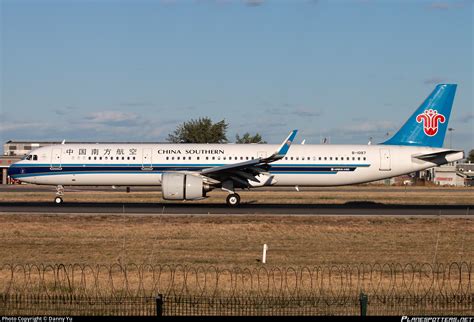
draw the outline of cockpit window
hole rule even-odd
[[[38,160],[38,156],[36,155],[28,155],[22,160],[31,160],[36,161]]]

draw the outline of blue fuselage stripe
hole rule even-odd
[[[150,167],[143,169],[143,164],[128,164],[124,165],[110,164],[63,164],[60,169],[52,169],[50,164],[37,164],[33,165],[21,164],[14,164],[9,169],[9,175],[14,178],[23,178],[33,176],[58,175],[75,174],[157,174],[167,171],[197,171],[211,167],[221,166],[221,164],[154,164]],[[269,173],[280,174],[334,174],[340,171],[347,172],[355,171],[359,167],[369,167],[369,164],[300,164],[282,164],[280,165],[271,165],[269,169]]]

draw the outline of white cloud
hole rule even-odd
[[[391,121],[366,121],[364,122],[358,123],[351,125],[345,127],[341,129],[336,129],[330,132],[338,133],[351,134],[369,134],[367,135],[383,134],[389,131],[393,131],[398,125]]]
[[[102,111],[98,112],[92,113],[85,117],[85,120],[95,123],[100,123],[112,125],[127,125],[134,124],[138,121],[139,117],[136,113],[116,111]]]
[[[436,85],[444,82],[443,78],[439,77],[431,77],[424,80],[423,83],[427,85]]]
[[[254,7],[262,5],[264,2],[264,0],[244,0],[244,1],[246,5]]]
[[[474,2],[471,0],[459,0],[457,1],[454,0],[450,1],[435,1],[431,2],[428,6],[429,9],[434,10],[440,10],[444,11],[457,8],[463,8],[467,5],[471,4]]]

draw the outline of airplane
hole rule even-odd
[[[266,144],[178,144],[171,143],[157,144],[150,143],[142,144],[70,144],[66,143],[42,147],[32,151],[22,160],[13,164],[9,169],[10,177],[23,182],[42,185],[55,185],[57,190],[54,204],[63,204],[64,186],[161,186],[162,198],[166,200],[199,200],[207,197],[207,193],[215,188],[229,192],[225,202],[232,208],[241,204],[237,189],[248,189],[266,186],[290,186],[294,187],[315,186],[320,187],[350,185],[370,182],[423,170],[462,159],[464,151],[442,148],[457,86],[456,84],[439,84],[408,119],[395,135],[383,143],[362,145],[310,144],[291,145],[298,131],[292,130],[280,145]]]

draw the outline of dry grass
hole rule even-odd
[[[257,269],[263,265],[260,261],[263,242],[269,246],[266,268],[279,267],[346,265],[386,263],[441,263],[471,261],[474,257],[474,221],[473,217],[459,218],[438,217],[431,218],[351,217],[297,216],[155,216],[133,215],[41,215],[5,214],[0,216],[0,255],[3,263],[26,264],[30,263],[53,264],[65,263],[100,264],[127,263],[176,264],[207,267],[214,265],[222,269],[236,267]],[[183,275],[164,270],[157,285],[147,274],[143,285],[145,294],[166,293],[172,279],[178,284],[173,287],[179,291],[183,281]],[[393,287],[394,277],[381,266],[374,266],[374,270],[361,287],[371,293],[375,287],[389,290]],[[107,269],[96,273],[91,272],[86,274],[89,293],[98,291],[111,294],[112,290]],[[342,282],[337,275],[331,277],[327,271],[320,281],[326,290],[339,294],[344,289],[347,293],[347,276]],[[30,288],[39,282],[34,269],[29,282],[21,271],[16,274],[14,291],[22,293],[26,284]],[[226,294],[233,289],[233,279],[225,274],[219,278],[219,294]],[[138,290],[141,278],[133,265],[127,275],[129,289]],[[9,289],[11,280],[9,268],[0,271],[0,289]],[[416,294],[432,284],[431,275],[421,275]],[[52,288],[57,288],[57,278],[51,270],[41,278]],[[189,290],[193,294],[201,294],[202,289],[193,283],[193,275],[188,277]],[[256,292],[255,286],[248,290],[249,283],[245,283],[237,287],[238,294]],[[115,287],[123,285],[123,274],[116,270],[113,276]],[[310,277],[302,277],[305,283],[299,286],[303,290],[311,286]],[[458,275],[447,276],[450,281],[442,281],[456,286]],[[469,282],[470,275],[464,270],[462,280],[463,285]],[[355,280],[349,291],[356,293],[357,273],[353,271]],[[405,294],[406,287],[398,285],[396,294]],[[76,275],[76,283],[80,284],[81,275]],[[400,281],[403,276],[398,273],[396,278]],[[59,286],[60,292],[68,289]]]
[[[344,265],[384,263],[426,263],[471,262],[474,258],[474,219],[472,215],[456,218],[439,216],[431,218],[413,217],[276,216],[268,215],[220,216],[125,215],[117,214],[103,215],[93,214],[75,215],[1,214],[0,219],[0,253],[1,263],[38,263],[47,264],[70,263],[96,264],[131,263],[170,264],[216,266],[221,268],[248,267],[258,268],[262,266],[261,259],[262,246],[265,242],[269,247],[266,267],[287,267],[323,265]],[[240,193],[244,202],[273,203],[296,203],[340,204],[353,201],[367,201],[396,204],[472,204],[473,190],[459,189],[430,189],[414,187],[381,187],[379,192],[372,187],[360,187],[360,189],[348,188],[297,192],[279,191]],[[81,191],[67,193],[66,202],[161,202],[159,192],[133,192],[129,194],[119,191],[89,193]],[[50,201],[55,192],[1,192],[0,201]],[[217,191],[210,193],[211,197],[198,203],[223,203],[225,193]],[[391,280],[384,277],[380,279],[382,285],[389,285]],[[128,279],[138,285],[137,279],[130,275]],[[224,288],[229,286],[225,281],[220,281]]]
[[[161,216],[121,215],[21,215],[12,214],[0,216],[0,255],[2,262],[25,263],[107,263],[121,262],[150,263],[209,264],[225,267],[259,265],[263,243],[269,244],[268,265],[277,266],[299,266],[319,264],[342,264],[388,262],[435,262],[472,261],[474,257],[474,220],[471,216],[464,218],[447,218],[336,217],[306,216],[271,216],[263,215],[230,217],[220,216]]]
[[[239,191],[243,202],[265,204],[342,204],[348,202],[357,202],[366,201],[391,204],[420,204],[437,205],[474,204],[474,189],[466,189],[430,187],[415,187],[359,186],[355,187],[342,187],[326,189],[323,188],[311,191],[304,191],[305,187],[299,192],[294,190],[286,191],[259,191],[258,189],[250,191]],[[103,202],[138,203],[168,203],[161,199],[161,192],[134,191],[127,193],[122,190],[100,191],[78,191],[71,188],[66,190],[64,201],[69,202]],[[0,195],[0,202],[51,202],[55,194],[55,190],[51,187],[51,191],[28,192],[14,191],[3,191]],[[216,189],[208,194],[209,198],[198,201],[190,201],[194,203],[224,203],[227,193]]]

